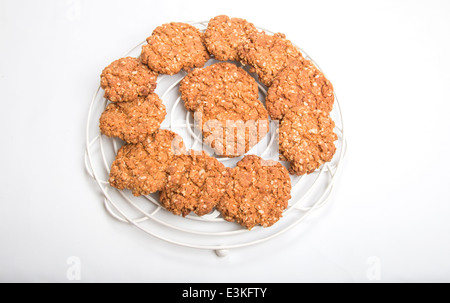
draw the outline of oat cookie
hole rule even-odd
[[[172,22],[158,27],[154,30],[151,36],[147,38],[148,44],[143,46],[141,56],[142,62],[148,65],[151,70],[160,73],[172,75],[178,73],[183,69],[188,70],[194,67],[201,67],[211,58],[203,42],[202,33],[195,27],[185,23]]]
[[[289,172],[292,174],[301,175],[311,173],[325,163],[331,161],[336,150],[334,143],[338,138],[333,131],[335,124],[329,115],[329,113],[318,110],[311,110],[304,106],[296,107],[287,112],[280,124],[279,133],[279,147],[280,153],[286,161],[290,162]]]
[[[265,227],[271,226],[281,218],[283,210],[287,208],[290,197],[291,183],[288,171],[279,163],[275,161],[268,161],[254,155],[248,155],[238,162],[236,167],[230,170],[230,180],[225,188],[225,194],[216,207],[227,221],[235,221],[248,229],[252,229],[255,225],[261,225]]]
[[[214,208],[224,193],[225,184],[228,183],[228,172],[224,165],[215,158],[209,156],[204,152],[196,152],[192,151],[185,155],[176,156],[173,162],[168,169],[168,180],[167,184],[163,189],[160,195],[160,201],[163,206],[174,214],[184,216],[188,215],[191,211],[200,216],[210,213]]]
[[[267,34],[264,32],[258,32],[250,35],[246,43],[241,44],[238,48],[238,53],[242,63],[251,65],[259,77],[259,80],[268,87],[270,86],[275,76],[285,68],[290,63],[294,61],[301,60],[303,57],[299,49],[292,44],[289,40],[287,40],[284,34],[278,33],[271,35]]]
[[[206,104],[196,115],[201,115],[201,128],[200,123],[196,123],[196,127],[202,131],[204,143],[213,148],[216,154],[220,156],[231,157],[235,157],[246,153],[261,140],[265,137],[269,130],[269,125],[268,114],[263,104],[257,99],[236,98],[226,100],[222,102]]]
[[[217,63],[207,67],[195,69],[185,76],[180,83],[180,92],[186,108],[191,111],[197,110],[206,103],[218,103],[224,100],[239,98],[243,98],[258,99],[258,87],[256,82],[244,69],[240,68],[233,64],[229,63]]]
[[[266,135],[269,127],[268,114],[264,106],[258,99],[258,89],[256,81],[244,70],[231,63],[219,63],[200,69],[195,69],[182,80],[180,86],[181,95],[187,109],[193,111],[196,127],[203,132],[204,142],[215,150],[216,154],[221,156],[234,157],[246,153]]]
[[[136,143],[144,141],[148,136],[156,131],[165,117],[166,113],[165,107],[161,100],[156,93],[152,93],[146,97],[142,97],[130,102],[119,102],[109,104],[106,109],[102,114],[100,118],[100,129],[102,133],[110,137],[117,137],[129,143]]]
[[[270,116],[274,120],[280,120],[291,108],[304,105],[312,110],[320,110],[326,112],[331,112],[334,101],[333,87],[329,80],[308,60],[304,59],[305,60],[293,62],[277,75],[268,91],[266,102],[266,106]]]
[[[138,59],[130,57],[124,57],[113,62],[102,71],[101,78],[101,86],[105,91],[104,97],[113,102],[126,102],[133,101],[140,97],[146,96],[153,92],[156,87],[156,82],[158,74],[152,71]]]
[[[121,147],[111,168],[109,181],[110,185],[119,189],[130,189],[135,196],[146,195],[160,190],[166,185],[167,179],[166,169],[172,163],[175,155],[179,155],[185,153],[185,147],[181,137],[175,133],[167,130],[159,130],[144,141],[136,144],[127,144]]]
[[[249,35],[257,32],[256,27],[252,24],[243,19],[237,18],[231,18],[225,15],[221,15],[213,18],[209,21],[208,26],[204,34],[204,38],[205,44],[209,52],[218,60],[225,61],[229,60],[238,61],[240,60],[237,50],[238,46],[246,41]]]

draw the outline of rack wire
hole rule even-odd
[[[292,186],[291,193],[292,197],[281,219],[271,227],[265,228],[257,226],[250,231],[236,224],[225,221],[217,210],[201,217],[191,213],[184,218],[172,215],[161,206],[157,194],[135,197],[127,190],[121,191],[110,186],[108,181],[110,166],[119,148],[123,144],[120,140],[106,137],[100,133],[98,125],[99,117],[109,102],[104,97],[99,86],[92,98],[87,118],[86,137],[85,166],[89,174],[97,184],[101,191],[105,210],[114,218],[121,222],[130,224],[158,239],[177,245],[198,249],[212,250],[219,256],[226,256],[231,249],[254,245],[270,240],[288,231],[302,223],[313,211],[325,205],[330,199],[338,173],[341,169],[347,147],[340,104],[336,95],[333,109],[331,115],[336,124],[335,131],[338,136],[337,149],[333,159],[311,174],[302,176],[291,176]],[[180,95],[177,88],[185,72],[173,76],[162,75],[158,77],[157,92],[166,106],[168,114],[160,127],[172,130],[182,136],[187,147],[194,149],[209,148],[202,145],[201,135],[195,130],[191,115],[182,104]],[[268,135],[251,150],[248,154],[256,154],[266,159],[278,160],[277,121],[271,121]],[[122,55],[138,57],[144,40]],[[225,165],[232,167],[243,156],[235,158],[216,157]],[[189,22],[204,32],[209,21]],[[260,98],[263,103],[267,92],[265,87],[258,82]],[[305,58],[312,62],[323,72],[314,60],[299,47]],[[271,31],[257,27],[262,31],[273,34]],[[207,64],[218,62],[212,59]]]

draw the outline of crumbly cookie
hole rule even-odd
[[[284,34],[278,33],[271,35],[267,34],[264,32],[252,33],[246,42],[238,46],[238,53],[242,63],[251,65],[259,77],[259,80],[268,87],[270,86],[275,76],[285,68],[290,63],[294,61],[301,60],[303,57],[299,49],[292,44],[286,37]]]
[[[176,156],[173,162],[168,169],[168,180],[167,184],[163,189],[160,195],[160,201],[163,206],[174,214],[184,216],[188,215],[191,211],[200,216],[210,213],[223,195],[225,186],[228,182],[228,172],[224,165],[215,158],[209,156],[204,152],[198,152],[192,151],[185,155]]]
[[[239,45],[243,43],[247,40],[249,35],[257,32],[256,27],[252,24],[243,19],[237,18],[230,18],[224,15],[220,15],[213,18],[209,21],[208,26],[204,34],[204,38],[205,44],[209,52],[218,60],[225,61],[229,60],[238,61],[240,60],[237,49]]]
[[[113,62],[102,71],[101,78],[101,87],[105,90],[104,97],[113,102],[127,102],[136,100],[139,97],[147,96],[155,90],[156,86],[156,82],[158,74],[152,71],[138,59],[130,57],[124,57]]]
[[[241,98],[258,99],[258,87],[256,82],[244,69],[240,68],[233,64],[224,62],[226,63],[217,63],[204,68],[193,69],[180,83],[180,92],[186,108],[191,111],[195,111],[206,103],[217,103],[227,99]]]
[[[158,27],[154,30],[151,36],[147,38],[148,44],[143,46],[141,56],[142,62],[148,65],[151,70],[160,73],[172,75],[181,71],[182,69],[189,70],[194,67],[201,67],[211,58],[203,42],[202,32],[195,27],[185,23],[172,22]]]
[[[126,144],[120,148],[111,168],[109,181],[110,185],[119,189],[130,189],[135,196],[146,195],[160,190],[167,184],[167,176],[166,171],[168,167],[172,163],[175,156],[185,153],[185,147],[182,138],[175,133],[167,130],[158,130],[144,141],[136,144]]]
[[[100,118],[100,129],[102,133],[110,137],[117,137],[129,143],[136,143],[144,141],[148,135],[153,133],[159,128],[162,121],[164,120],[166,113],[165,107],[161,100],[156,93],[152,93],[145,97],[141,97],[131,102],[119,102],[109,104],[106,109],[102,114]]]
[[[318,110],[311,110],[303,106],[293,108],[287,112],[280,124],[279,133],[279,148],[281,156],[283,156],[285,160],[290,162],[289,173],[298,175],[309,174],[326,162],[331,161],[336,150],[334,143],[338,138],[333,131],[335,124],[329,115],[329,113]]]
[[[220,156],[231,157],[235,157],[246,153],[261,140],[262,140],[269,130],[269,123],[267,111],[262,103],[258,99],[234,98],[215,103],[209,103],[203,106],[194,118],[201,115],[201,128],[199,121],[196,121],[196,127],[202,131],[203,135],[204,143],[213,148],[216,154]]]
[[[268,114],[264,106],[258,99],[258,87],[256,81],[244,70],[231,63],[219,63],[200,69],[195,69],[182,80],[180,86],[181,95],[187,109],[193,111],[196,127],[203,132],[204,142],[215,150],[216,154],[221,156],[234,157],[246,153],[264,137],[268,131],[269,124],[268,119]]]
[[[225,188],[225,194],[216,207],[227,221],[235,221],[248,229],[252,228],[256,225],[261,225],[265,227],[271,226],[281,218],[283,210],[287,208],[290,197],[291,183],[288,171],[279,162],[266,160],[254,155],[248,155],[238,162],[236,167],[230,170],[230,180]]]
[[[274,120],[281,120],[286,113],[292,108],[298,106],[305,106],[312,110],[320,110],[326,112],[331,112],[334,101],[333,87],[329,80],[308,60],[304,60],[293,62],[277,75],[268,91],[266,102],[266,106],[270,116]]]

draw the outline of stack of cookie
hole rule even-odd
[[[216,208],[226,220],[236,222],[249,229],[257,225],[271,226],[281,218],[290,198],[291,183],[288,171],[280,162],[264,160],[256,155],[247,155],[233,168],[226,167],[215,158],[202,151],[186,150],[182,138],[174,132],[159,128],[166,115],[165,107],[155,91],[158,74],[174,75],[183,70],[188,73],[180,83],[180,93],[185,106],[195,116],[195,127],[202,131],[204,143],[211,147],[217,156],[235,157],[244,155],[268,133],[269,118],[280,121],[279,138],[280,159],[290,162],[289,173],[299,175],[311,173],[333,157],[335,150],[334,142],[337,138],[333,131],[334,123],[330,117],[334,99],[332,85],[312,63],[304,58],[299,50],[282,34],[269,35],[256,29],[254,25],[243,19],[218,16],[210,20],[204,34],[189,24],[174,22],[157,27],[144,45],[139,58],[126,57],[113,62],[101,73],[101,85],[110,103],[100,117],[100,131],[107,136],[120,138],[127,143],[119,150],[110,172],[110,185],[120,189],[130,189],[136,196],[159,192],[161,205],[176,215],[185,216],[192,212],[199,216],[207,214]],[[258,98],[258,86],[254,78],[242,68],[229,61],[235,61],[250,66],[250,70],[269,89],[265,106]],[[222,62],[204,67],[212,57]]]

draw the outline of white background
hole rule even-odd
[[[370,282],[373,261],[378,261],[380,282],[413,282],[450,281],[450,122],[450,1],[192,1],[0,1],[0,127],[2,138],[0,153],[0,281],[67,282],[68,258],[75,255],[81,261],[81,281],[213,282]],[[331,203],[313,214],[299,226],[278,238],[257,246],[233,250],[227,258],[219,258],[212,252],[174,246],[153,238],[134,228],[113,220],[104,212],[100,191],[84,170],[85,126],[89,103],[98,83],[101,70],[128,49],[148,37],[156,26],[172,21],[206,20],[220,14],[245,18],[259,26],[281,32],[304,49],[318,62],[334,85],[340,99],[348,142],[348,154]]]

